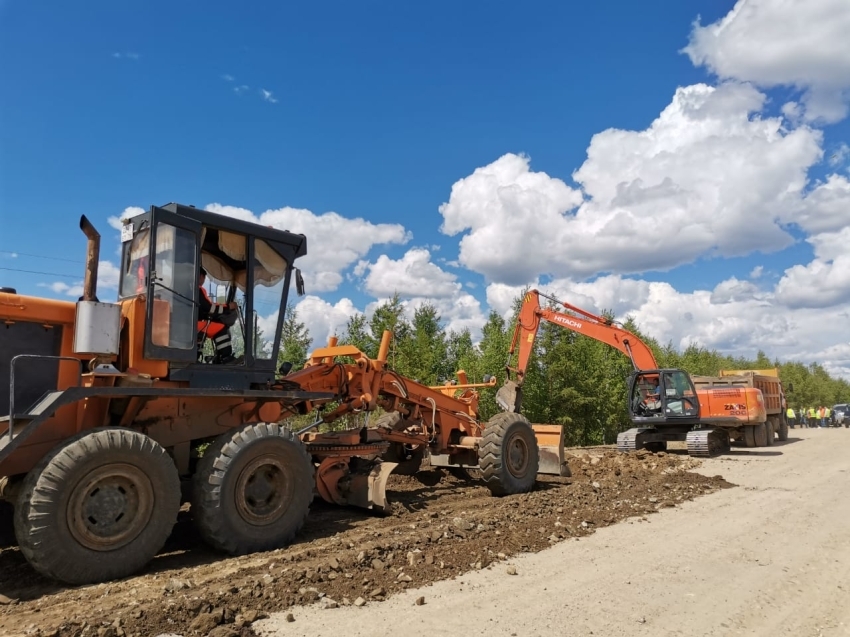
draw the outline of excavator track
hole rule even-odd
[[[617,450],[620,452],[631,452],[644,447],[641,444],[640,435],[643,433],[652,430],[645,428],[633,428],[626,431],[619,433],[617,439]]]
[[[686,440],[688,455],[694,457],[708,458],[722,454],[730,450],[730,442],[728,432],[721,429],[704,429],[700,430],[690,431],[687,435]]]

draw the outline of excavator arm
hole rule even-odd
[[[519,312],[510,348],[506,367],[507,377],[506,382],[497,393],[496,400],[505,411],[519,411],[520,389],[524,381],[528,364],[541,321],[546,321],[612,346],[628,356],[635,370],[656,369],[657,363],[649,347],[634,334],[616,325],[608,318],[595,315],[580,308],[541,293],[537,290],[530,290],[525,296]],[[568,313],[549,308],[541,307],[540,300],[541,295],[566,309]],[[516,367],[509,365],[515,353],[517,357]]]

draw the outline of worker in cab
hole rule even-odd
[[[236,302],[225,304],[212,302],[205,288],[207,272],[201,267],[199,274],[198,308],[199,308],[197,329],[199,333],[199,341],[202,345],[205,338],[212,339],[215,349],[214,364],[223,364],[235,362],[229,329],[235,322],[238,315]]]

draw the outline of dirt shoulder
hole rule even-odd
[[[542,479],[533,493],[496,499],[478,481],[436,470],[421,472],[415,477],[393,476],[388,491],[394,505],[391,517],[376,517],[362,511],[316,504],[298,541],[287,549],[239,558],[224,558],[201,545],[186,511],[163,552],[142,575],[118,582],[77,588],[59,587],[35,574],[14,546],[0,551],[0,594],[13,603],[0,604],[0,635],[26,634],[111,637],[148,636],[166,633],[185,635],[251,635],[255,621],[276,610],[302,614],[301,607],[319,602],[322,607],[351,605],[357,611],[384,611],[378,602],[413,588],[476,571],[493,574],[505,572],[502,562],[519,553],[541,551],[555,545],[584,546],[571,541],[628,518],[643,519],[659,511],[729,486],[725,480],[687,471],[697,463],[679,455],[640,453],[629,456],[595,448],[570,461],[574,477]],[[324,621],[344,621],[344,607]],[[522,579],[511,578],[512,585],[522,586]],[[298,629],[309,627],[299,619]]]
[[[846,495],[850,470],[850,436],[846,430],[792,430],[790,441],[769,449],[735,450],[731,456],[705,461],[697,471],[707,476],[720,474],[740,488],[716,490],[708,496],[600,530],[588,538],[562,542],[542,552],[518,556],[502,564],[400,594],[381,604],[368,603],[365,607],[325,610],[318,606],[292,610],[292,624],[280,613],[253,626],[261,635],[338,635],[382,637],[400,635],[399,627],[416,626],[417,635],[545,636],[558,635],[743,635],[834,636],[850,634],[850,499]],[[414,603],[424,596],[424,606]],[[528,524],[532,536],[535,524]]]

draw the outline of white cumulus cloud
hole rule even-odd
[[[678,89],[670,103],[646,131],[609,129],[593,136],[585,163],[572,175],[582,191],[572,189],[561,180],[530,169],[529,158],[508,154],[454,184],[449,201],[441,206],[444,234],[461,234],[459,264],[484,275],[489,281],[517,285],[541,275],[583,277],[601,273],[636,273],[674,268],[704,255],[736,256],[782,249],[794,242],[782,223],[812,223],[809,209],[818,204],[804,200],[808,169],[822,158],[822,133],[806,126],[788,130],[781,118],[759,116],[766,97],[751,86],[731,82],[717,87],[700,84]],[[844,184],[828,182],[818,189],[826,200],[835,195],[826,189],[839,189]]]
[[[105,302],[109,302],[108,295],[103,294],[103,290],[117,290],[120,278],[120,268],[110,261],[104,260],[100,260],[98,266],[97,289],[97,295],[100,300]],[[78,298],[82,296],[83,292],[83,280],[81,279],[72,284],[62,282],[40,283],[38,287],[43,287],[48,289],[55,293]]]
[[[121,214],[117,216],[110,216],[107,221],[110,226],[116,230],[120,231],[123,226],[123,220],[131,218],[147,212],[145,209],[135,206],[130,206],[125,208]]]
[[[460,290],[461,284],[457,282],[457,276],[443,270],[431,261],[430,250],[423,248],[414,248],[407,251],[401,259],[394,260],[385,255],[380,255],[374,264],[358,264],[354,273],[361,276],[367,272],[364,283],[366,291],[376,297],[387,297],[397,293],[402,296],[421,296],[439,298],[452,296]]]
[[[268,210],[258,215],[247,209],[213,203],[205,207],[208,211],[297,233],[305,234],[307,238],[307,256],[298,260],[297,265],[303,269],[308,292],[324,292],[336,290],[343,280],[343,271],[363,258],[376,245],[407,243],[412,237],[401,224],[375,224],[360,218],[348,218],[333,212],[316,214],[308,210],[288,207]]]
[[[850,84],[850,4],[846,0],[739,0],[730,12],[718,21],[707,25],[695,24],[685,51],[695,65],[704,66],[720,77],[752,82],[762,87],[793,86],[803,91],[804,117],[811,121],[835,122],[846,116]]]

